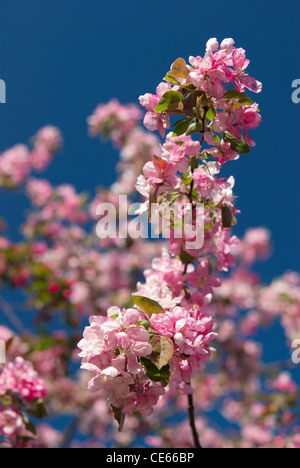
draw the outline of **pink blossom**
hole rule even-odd
[[[213,288],[218,287],[222,284],[218,277],[210,275],[210,265],[208,259],[204,259],[198,263],[196,270],[192,273],[187,273],[186,278],[189,284],[197,289],[200,287],[203,295],[209,294],[213,294]]]
[[[196,169],[192,175],[193,180],[196,182],[196,186],[198,189],[201,196],[208,198],[213,190],[215,186],[215,181],[214,177],[209,174],[208,174],[206,170],[200,167]]]
[[[297,391],[297,387],[296,383],[292,380],[292,375],[288,372],[281,372],[277,377],[274,383],[273,384],[274,389],[278,390],[278,391],[290,394],[295,394]]]
[[[10,187],[14,187],[19,185],[25,181],[29,174],[31,170],[31,166],[28,148],[24,145],[15,145],[13,148],[7,150],[0,155],[0,183],[6,186]]]
[[[43,180],[32,178],[30,178],[27,184],[27,192],[32,202],[33,203],[37,206],[42,206],[46,204],[50,199],[53,193],[53,189],[51,185],[47,180]]]
[[[90,289],[87,283],[83,282],[77,282],[72,285],[69,298],[70,302],[74,304],[78,304],[86,302],[88,298],[90,291]]]
[[[262,119],[260,114],[258,112],[258,104],[254,103],[256,104],[254,104],[250,106],[245,105],[240,107],[236,110],[235,114],[237,121],[237,123],[241,126],[239,127],[244,127],[247,129],[253,129],[260,125]]]
[[[165,136],[166,129],[170,128],[170,124],[169,115],[165,112],[154,112],[155,107],[157,106],[163,94],[171,89],[171,83],[160,83],[156,89],[156,95],[148,93],[139,97],[139,101],[142,106],[145,107],[148,112],[145,115],[144,120],[144,124],[147,129],[151,131],[158,130],[161,137]]]
[[[145,178],[147,179],[147,183],[150,185],[162,184],[164,183],[168,185],[173,188],[176,186],[177,182],[176,174],[177,172],[177,166],[172,163],[168,163],[162,159],[155,159],[151,162],[146,163],[143,169]]]
[[[26,434],[25,425],[21,414],[17,408],[12,407],[8,407],[2,406],[0,409],[0,434],[13,445],[17,444],[18,437]]]
[[[195,86],[199,89],[208,93],[212,96],[216,98],[222,98],[225,92],[223,84],[222,84],[226,79],[225,73],[221,70],[215,69],[210,69],[204,65],[202,61],[200,67],[194,71],[190,72],[189,77],[189,81]]]
[[[62,136],[60,130],[56,127],[49,125],[47,125],[39,130],[36,135],[35,138],[36,141],[43,142],[46,146],[51,152],[55,152],[61,147],[62,143]]]
[[[242,261],[249,265],[253,263],[258,259],[267,259],[271,252],[271,242],[270,237],[271,235],[268,229],[262,228],[249,228],[246,232],[244,238],[240,243],[238,249],[238,254]]]
[[[40,172],[45,170],[52,160],[53,155],[52,154],[47,145],[43,142],[36,142],[35,146],[30,155],[30,161],[32,166],[35,170]]]
[[[133,131],[142,116],[140,109],[135,104],[121,105],[117,99],[113,99],[107,104],[99,104],[92,115],[87,120],[89,126],[89,130],[92,136],[100,134],[105,138],[110,137],[115,145],[119,147],[126,141],[126,135]]]
[[[228,161],[235,160],[237,160],[239,157],[238,153],[232,150],[229,142],[225,142],[221,140],[220,144],[216,145],[216,148],[211,149],[211,153],[213,157],[215,157],[217,161],[221,164],[223,164]]]
[[[150,320],[151,324],[155,331],[162,335],[170,338],[174,341],[175,349],[184,356],[189,356],[194,357],[196,361],[192,359],[191,363],[182,364],[182,372],[191,365],[191,369],[202,360],[206,360],[210,357],[210,352],[207,346],[211,340],[216,339],[216,334],[212,333],[212,329],[214,321],[201,313],[196,319],[186,310],[180,307],[176,307],[172,312],[167,312],[164,314],[154,314]]]
[[[245,74],[245,70],[251,61],[245,58],[245,51],[241,48],[238,49],[235,49],[232,55],[232,64],[234,68],[235,72],[235,76],[233,76],[233,82],[236,88],[240,92],[244,92],[245,88],[249,89],[256,93],[260,92],[262,88],[262,84],[258,81],[251,77]]]

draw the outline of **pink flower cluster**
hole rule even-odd
[[[243,92],[246,88],[254,92],[261,92],[261,83],[253,78],[248,76],[245,71],[250,62],[245,56],[245,51],[241,48],[236,49],[234,46],[234,40],[230,38],[225,39],[219,44],[216,38],[211,38],[206,45],[206,52],[203,58],[199,57],[190,57],[190,61],[192,69],[189,74],[190,81],[198,88],[208,93],[217,98],[223,98],[225,91],[224,82],[233,83],[235,87],[239,92]]]
[[[169,389],[175,389],[181,386],[187,393],[191,392],[190,386],[192,375],[205,367],[201,364],[208,361],[211,355],[210,342],[216,338],[217,334],[211,331],[215,323],[212,317],[203,313],[194,313],[194,318],[190,311],[180,307],[176,307],[171,311],[164,314],[156,314],[152,315],[150,322],[154,330],[163,336],[170,338],[174,344],[174,355],[169,362],[171,374],[169,384]]]
[[[253,228],[247,230],[243,239],[240,244],[238,248],[238,254],[240,258],[246,265],[250,265],[254,263],[257,259],[266,260],[270,255],[272,250],[271,245],[270,238],[271,234],[268,229],[262,228]]]
[[[176,235],[176,229],[171,227],[170,233],[171,253],[179,256],[183,250],[193,257],[205,254],[214,254],[218,260],[218,270],[225,270],[235,265],[234,255],[238,244],[238,239],[234,236],[230,236],[228,231],[225,227],[229,227],[238,212],[234,205],[234,197],[233,193],[234,179],[216,178],[221,168],[218,163],[211,162],[201,166],[193,171],[187,170],[188,162],[186,158],[181,160],[181,149],[176,141],[185,140],[182,145],[183,151],[190,154],[200,143],[192,142],[191,137],[181,136],[175,139],[168,135],[166,146],[164,144],[162,157],[146,163],[143,169],[143,175],[139,176],[136,189],[147,199],[141,207],[141,211],[148,209],[153,202],[161,205],[166,202],[170,209],[175,209],[179,222],[185,209],[189,192],[186,180],[193,185],[193,201],[204,203],[204,243],[201,250],[189,248],[187,244],[195,239],[196,235],[201,233],[197,231],[197,225],[192,223],[189,230],[183,231],[182,237]],[[170,162],[176,148],[176,154],[180,156],[180,163]],[[224,226],[224,210],[228,212],[229,222]],[[172,149],[168,152],[165,147],[171,147],[172,140]]]
[[[153,406],[157,403],[158,399],[165,392],[162,388],[144,379],[144,370],[137,358],[148,356],[152,353],[152,348],[149,342],[149,335],[146,329],[138,323],[141,316],[137,309],[120,309],[112,306],[107,313],[108,317],[100,317],[94,316],[90,317],[90,326],[85,328],[83,338],[77,346],[83,351],[78,355],[82,358],[82,368],[96,374],[89,383],[89,391],[103,390],[110,404],[115,408],[121,408],[123,414],[132,413],[135,409],[145,416],[151,414]]]
[[[261,315],[262,319],[267,320],[273,319],[278,317],[280,320],[289,342],[299,338],[300,326],[300,275],[297,273],[288,271],[280,277],[272,281],[270,285],[261,288],[257,298],[257,307]]]
[[[248,75],[245,71],[250,62],[246,57],[243,49],[235,47],[233,39],[225,39],[220,45],[214,37],[208,41],[205,54],[203,58],[199,56],[189,58],[190,65],[186,65],[184,59],[178,59],[172,66],[171,70],[165,78],[168,82],[161,82],[156,90],[156,95],[147,93],[139,98],[140,103],[147,111],[144,120],[144,124],[149,131],[158,130],[163,138],[166,131],[170,126],[170,119],[169,114],[166,110],[160,111],[155,110],[166,93],[172,90],[185,96],[187,89],[193,89],[195,98],[201,95],[197,92],[205,93],[206,98],[207,112],[210,121],[203,133],[206,142],[212,147],[208,152],[222,164],[229,160],[237,159],[239,151],[232,149],[230,143],[219,137],[215,134],[228,132],[239,141],[244,140],[250,147],[256,144],[250,137],[247,131],[256,128],[261,121],[257,104],[253,103],[244,93],[246,88],[256,93],[261,91],[262,87],[261,83]],[[185,106],[180,105],[176,111],[172,107],[171,114],[184,114]],[[229,84],[234,84],[236,92],[226,89]],[[194,108],[189,108],[188,116],[190,117],[194,111]],[[192,118],[200,120],[200,115],[195,114]]]
[[[33,147],[31,151],[26,145],[19,144],[3,152],[0,156],[0,185],[6,188],[16,188],[24,182],[33,170],[41,171],[45,170],[48,165],[51,161],[54,153],[58,151],[62,143],[61,135],[57,127],[47,126],[38,131],[37,135],[33,139]]]
[[[40,210],[29,220],[28,225],[40,223],[45,225],[49,223],[49,233],[51,236],[51,226],[56,236],[58,230],[62,228],[64,222],[83,224],[87,222],[88,216],[84,208],[85,196],[76,193],[75,189],[72,185],[66,184],[61,185],[55,188],[46,180],[38,179],[31,177],[28,181],[26,188],[29,197],[32,204]]]
[[[48,125],[39,130],[33,140],[34,144],[33,150],[31,152],[30,157],[31,165],[35,170],[40,172],[45,170],[52,160],[53,154],[59,151],[62,145],[62,137],[59,129],[53,126]]]
[[[141,110],[134,104],[122,105],[117,99],[113,99],[107,104],[99,104],[92,115],[87,120],[90,132],[92,136],[100,134],[105,138],[110,138],[116,146],[123,146],[124,142],[124,135],[131,132],[136,126],[141,117]]]
[[[16,357],[14,361],[3,365],[0,375],[0,395],[4,395],[8,393],[20,395],[24,400],[30,403],[32,400],[42,398],[47,395],[47,392],[44,381],[40,378],[34,369],[32,363],[23,359],[22,357]]]
[[[199,275],[192,270],[194,266],[190,265],[188,273],[184,274],[184,266],[178,258],[171,258],[165,249],[161,258],[153,259],[152,268],[145,271],[146,283],[138,283],[137,294],[145,297],[149,297],[159,303],[164,308],[165,313],[153,314],[150,319],[151,326],[155,333],[171,339],[174,347],[174,353],[172,358],[169,362],[171,368],[171,372],[168,389],[182,388],[186,393],[191,391],[189,385],[193,374],[203,368],[203,364],[209,360],[211,353],[210,342],[218,336],[213,331],[214,321],[206,307],[211,299],[212,289],[207,289],[203,286],[200,293],[199,288]],[[190,289],[189,297],[186,296],[187,290],[187,283]],[[193,289],[193,279],[194,275],[196,282]],[[219,286],[218,281],[213,286]],[[207,270],[205,274],[209,277]],[[210,279],[212,285],[213,278]]]
[[[30,156],[28,149],[25,145],[15,145],[14,147],[3,152],[0,157],[0,181],[2,186],[9,187],[14,187],[19,185],[27,178],[31,171]]]

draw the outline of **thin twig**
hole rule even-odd
[[[193,400],[193,396],[194,395],[190,394],[188,396],[188,409],[190,425],[192,430],[193,437],[194,443],[195,448],[202,448],[201,444],[200,443],[198,434],[195,423],[195,414]]]

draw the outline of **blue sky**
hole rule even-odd
[[[26,142],[43,125],[52,124],[61,128],[65,141],[64,149],[44,175],[55,185],[65,182],[74,184],[79,191],[93,191],[95,187],[113,182],[115,175],[114,168],[118,155],[110,146],[88,137],[86,119],[98,104],[116,97],[123,103],[138,102],[138,96],[147,92],[153,92],[173,61],[180,56],[187,60],[190,55],[202,55],[208,38],[217,37],[220,41],[226,37],[233,37],[237,47],[244,47],[250,60],[249,73],[263,83],[263,93],[254,97],[259,104],[263,120],[261,126],[251,133],[257,144],[250,155],[242,155],[239,161],[226,164],[223,175],[233,174],[236,180],[235,192],[238,196],[238,206],[242,212],[235,232],[240,236],[248,226],[265,226],[271,230],[274,244],[274,257],[259,269],[266,281],[288,269],[299,270],[299,118],[300,104],[294,104],[291,99],[293,79],[300,78],[299,55],[299,2],[291,0],[287,3],[280,1],[197,1],[183,2],[176,0],[0,0],[0,78],[5,80],[7,88],[7,104],[0,104],[0,151],[20,142]],[[10,221],[12,235],[16,236],[16,228],[22,219],[20,215],[26,205],[21,195],[7,195],[0,193],[1,213]]]

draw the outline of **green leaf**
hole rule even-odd
[[[47,416],[47,412],[44,405],[42,400],[40,399],[39,399],[34,402],[34,408],[30,410],[27,411],[27,413],[34,417],[38,419],[41,419]]]
[[[189,171],[183,174],[182,173],[181,179],[183,184],[184,183],[185,185],[189,185],[191,184],[193,180],[191,176],[190,169]]]
[[[186,131],[186,135],[190,135],[194,133],[200,133],[202,128],[202,127],[199,122],[195,122],[191,123]]]
[[[150,322],[148,321],[139,319],[137,323],[135,325],[144,327],[147,331],[150,327]]]
[[[201,154],[201,160],[205,160],[211,157],[211,154],[209,152],[205,151],[204,150]]]
[[[133,307],[134,303],[132,299],[132,297],[130,297],[127,301],[125,305],[125,307],[126,309],[131,308]]]
[[[214,107],[210,107],[206,114],[206,117],[210,120],[212,121],[216,117],[217,113]]]
[[[227,131],[225,131],[223,135],[223,138],[225,142],[229,142],[232,150],[235,151],[240,154],[246,154],[250,152],[250,149],[248,145],[242,137],[242,141],[237,140],[232,134]]]
[[[160,382],[161,382],[162,387],[166,388],[165,387],[169,384],[169,378],[167,378],[163,377]]]
[[[36,430],[35,426],[31,420],[27,419],[23,422],[25,422],[25,426],[26,430],[32,433],[32,434],[36,435]]]
[[[165,311],[155,300],[145,297],[141,296],[133,295],[133,300],[135,305],[136,305],[142,310],[150,317],[154,314],[166,313],[165,312]]]
[[[156,112],[160,112],[165,111],[173,104],[179,103],[184,97],[182,94],[176,91],[168,91],[161,97],[159,102],[157,106],[155,107],[154,111]]]
[[[167,74],[164,78],[164,80],[169,82],[173,84],[173,85],[177,85],[179,84],[177,80],[176,79],[172,77]]]
[[[181,135],[186,132],[186,131],[189,127],[189,126],[192,121],[192,119],[190,118],[186,118],[181,120],[176,124],[174,131],[172,135],[172,137],[175,137]]]
[[[153,351],[149,358],[160,371],[164,366],[166,366],[172,357],[174,352],[174,348],[172,340],[168,337],[155,335],[151,340],[150,343],[153,349]]]
[[[193,258],[193,257],[186,252],[182,250],[181,254],[180,255],[180,259],[183,264],[187,264],[190,263]]]
[[[48,285],[45,281],[41,280],[37,280],[32,283],[31,288],[32,291],[42,291],[46,289],[48,290]]]
[[[152,381],[157,382],[161,382],[163,386],[166,386],[168,383],[170,375],[170,367],[168,364],[164,366],[160,369],[158,369],[152,361],[148,358],[140,358],[140,361],[144,367],[148,378]]]
[[[241,93],[234,89],[230,89],[225,92],[224,98],[231,99],[238,99],[240,105],[252,105],[253,103],[253,102],[245,93]]]
[[[184,89],[190,91],[195,91],[197,88],[191,83],[186,84],[184,85]]]
[[[218,144],[216,145],[219,145],[221,141],[219,136],[214,134],[213,137],[214,141]]]
[[[41,336],[37,342],[33,344],[32,349],[35,351],[43,351],[55,346],[58,344],[58,340],[54,337],[49,335],[44,335],[46,336]]]

